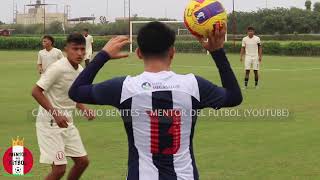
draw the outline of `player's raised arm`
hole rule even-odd
[[[202,80],[198,78],[200,93],[203,92],[202,94],[201,101],[202,107],[211,107],[216,108],[227,107],[231,107],[239,105],[243,100],[241,91],[239,85],[227,58],[225,52],[223,48],[224,47],[226,28],[225,26],[220,30],[218,25],[217,25],[214,32],[209,32],[208,41],[207,43],[202,39],[198,39],[205,49],[206,49],[210,52],[215,62],[220,74],[223,88],[219,88],[212,84],[207,81]]]
[[[129,56],[125,53],[121,53],[121,49],[127,44],[129,43],[128,37],[124,36],[117,36],[119,37],[112,38],[105,46],[95,57],[92,62],[88,66],[88,67],[84,69],[75,81],[69,91],[69,97],[76,102],[81,103],[88,104],[115,105],[120,102],[115,98],[121,91],[121,84],[124,79],[122,78],[116,78],[94,85],[92,84],[95,77],[98,72],[104,65],[108,60],[113,59],[119,59],[124,58]],[[109,98],[105,99],[99,98],[99,93],[102,89],[104,94],[110,94]]]

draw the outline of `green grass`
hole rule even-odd
[[[290,117],[285,119],[249,117],[229,118],[216,120],[212,117],[203,117],[199,118],[194,139],[195,153],[201,180],[224,179],[241,179],[245,180],[252,179],[285,179],[320,179],[320,147],[319,142],[320,110],[320,83],[320,63],[319,58],[298,57],[287,57],[265,56],[262,68],[260,89],[253,89],[252,77],[250,83],[251,88],[244,91],[244,103],[237,109],[244,110],[250,108],[260,109],[267,108],[284,108],[290,110]],[[31,96],[31,89],[39,77],[36,72],[35,65],[37,56],[36,52],[26,51],[0,51],[1,56],[0,65],[0,110],[1,114],[0,123],[0,157],[11,144],[11,138],[16,136],[25,137],[25,144],[34,154],[35,165],[32,171],[32,177],[26,177],[23,179],[43,179],[49,170],[48,166],[39,164],[39,153],[35,131],[35,121],[30,111],[38,106]],[[83,176],[83,180],[96,179],[114,180],[125,179],[127,159],[127,145],[125,132],[120,118],[107,118],[103,117],[91,122],[78,118],[76,122],[91,160],[91,165]],[[220,85],[219,75],[214,64],[209,56],[196,54],[177,54],[173,66],[173,70],[179,73],[194,73],[202,76]],[[131,59],[114,61],[107,64],[99,74],[96,81],[101,81],[116,76],[120,76],[128,74],[137,74],[143,70],[142,62],[131,56]],[[235,70],[237,76],[242,85],[243,72],[238,55],[228,55]],[[15,179],[3,175],[4,171],[0,169],[0,179]]]
[[[262,38],[262,43],[266,42],[269,43],[273,42],[274,43],[281,43],[279,44],[283,45],[291,43],[297,43],[312,44],[320,44],[320,41],[318,40],[312,40],[308,41],[302,40],[298,41],[300,40],[285,40],[281,41],[273,40],[263,40]],[[233,40],[234,39],[230,38],[229,37],[228,42],[233,42]],[[241,43],[242,41],[241,39],[237,39],[236,42]]]
[[[316,41],[299,41],[293,40],[279,41],[269,40],[267,41],[263,41],[266,42],[273,42],[283,44],[294,43],[298,43],[296,42],[300,43],[315,44],[320,44],[320,41],[314,40]]]

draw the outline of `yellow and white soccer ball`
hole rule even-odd
[[[219,1],[215,0],[191,0],[185,10],[184,19],[185,25],[190,32],[194,35],[198,37],[207,37],[207,31],[211,31],[214,30],[215,24],[219,23],[221,28],[223,26],[222,25],[227,23],[227,13],[225,9],[221,3]]]

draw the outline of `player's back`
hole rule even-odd
[[[135,77],[128,76],[123,82],[121,97],[121,109],[130,109],[131,114],[127,116],[123,116],[128,136],[129,146],[129,169],[128,180],[133,179],[145,180],[151,180],[164,179],[168,180],[175,179],[182,179],[189,180],[198,179],[198,175],[193,156],[192,144],[193,132],[196,116],[192,116],[196,109],[195,105],[200,99],[198,84],[196,77],[192,74],[186,75],[179,75],[169,71],[164,71],[157,73],[153,73],[145,72]]]
[[[161,71],[156,73],[146,72],[134,77],[130,76],[110,79],[97,84],[92,84],[95,77],[98,72],[111,57],[104,51],[99,52],[94,59],[75,81],[69,91],[70,98],[76,102],[83,103],[101,105],[110,105],[122,110],[122,115],[127,134],[129,147],[128,170],[127,180],[199,180],[198,173],[195,163],[192,147],[192,143],[194,128],[196,120],[196,110],[206,108],[212,108],[216,109],[226,107],[233,107],[239,105],[242,101],[242,96],[240,88],[223,49],[219,49],[211,53],[218,69],[223,87],[218,87],[207,80],[192,74],[186,75],[179,75],[169,71]]]

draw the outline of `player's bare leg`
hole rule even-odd
[[[70,171],[67,179],[70,180],[76,180],[80,179],[81,176],[88,166],[89,164],[89,160],[87,156],[82,156],[84,157],[72,157],[72,159],[74,162],[74,164]]]
[[[255,78],[255,86],[257,89],[259,80],[259,75],[258,70],[254,70]]]
[[[66,169],[66,165],[52,165],[52,171],[49,173],[45,179],[46,180],[59,180],[64,176]]]
[[[249,78],[250,74],[250,70],[246,70],[245,79],[245,88],[249,87],[248,86]]]

